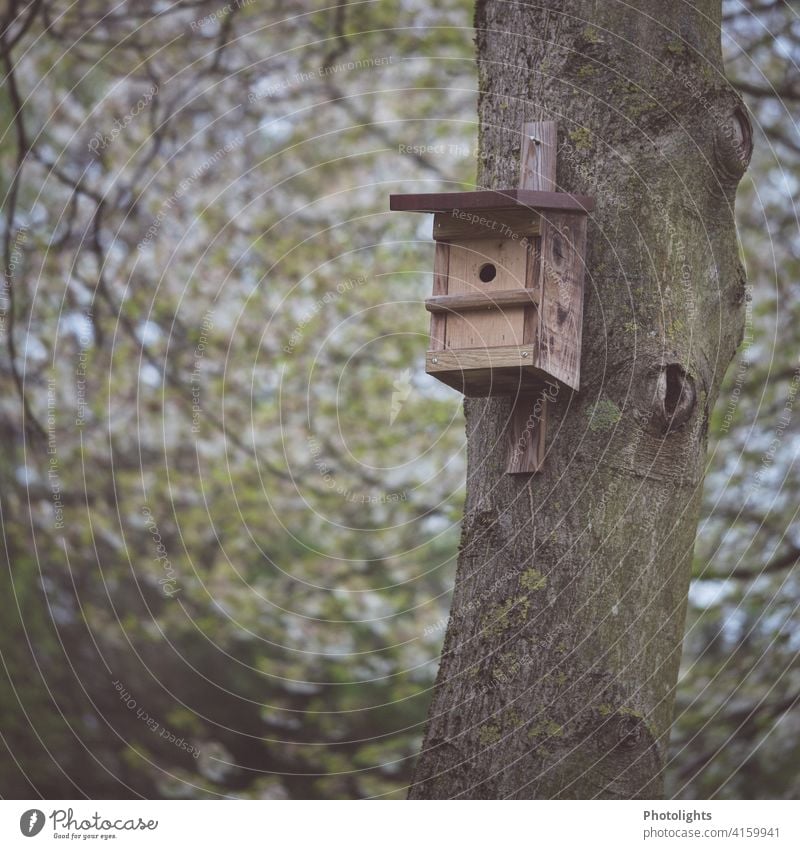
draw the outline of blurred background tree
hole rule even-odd
[[[463,494],[464,440],[461,398],[423,375],[431,250],[429,221],[387,214],[389,192],[470,189],[475,176],[476,84],[469,2],[352,2],[317,13],[298,2],[60,2],[7,3],[0,41],[4,63],[0,148],[4,204],[0,503],[4,546],[0,790],[4,797],[350,798],[403,797],[420,740],[448,610]],[[670,793],[687,798],[795,796],[800,788],[798,630],[797,440],[799,248],[796,212],[800,143],[792,111],[800,97],[800,22],[789,3],[726,4],[724,44],[730,73],[750,105],[757,133],[755,153],[737,215],[752,298],[747,337],[716,410],[670,771]]]

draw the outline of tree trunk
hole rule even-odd
[[[558,190],[594,195],[597,210],[590,216],[580,393],[561,387],[550,411],[544,469],[534,476],[507,476],[505,430],[511,399],[468,399],[465,403],[468,450],[467,497],[452,611],[412,798],[654,798],[661,793],[703,477],[709,414],[743,332],[746,281],[738,257],[733,208],[736,187],[749,162],[752,132],[740,100],[724,79],[720,43],[720,0],[634,0],[630,4],[551,0],[529,5],[479,0],[476,10],[480,130],[479,185],[492,188],[517,186],[522,124],[534,120],[558,121]]]

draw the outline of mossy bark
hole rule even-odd
[[[624,5],[573,0],[525,5],[479,0],[476,8],[480,134],[480,186],[495,188],[517,185],[522,123],[555,119],[559,124],[558,189],[594,195],[597,208],[590,221],[580,393],[562,387],[550,409],[545,469],[534,477],[506,476],[504,431],[512,402],[505,398],[467,400],[468,463],[467,496],[453,606],[412,798],[652,798],[660,795],[680,654],[705,458],[708,416],[743,331],[745,280],[738,256],[733,210],[736,187],[750,159],[750,126],[737,96],[726,83],[720,56],[720,1],[641,0]]]

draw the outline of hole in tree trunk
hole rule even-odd
[[[662,366],[657,381],[656,393],[660,408],[659,412],[663,431],[667,433],[678,429],[689,419],[694,409],[696,400],[696,394],[693,380],[678,363],[670,363]]]
[[[678,366],[673,364],[666,367],[666,396],[664,400],[664,407],[667,417],[670,418],[674,415],[679,404],[683,391],[683,370]]]
[[[718,123],[715,138],[715,154],[721,170],[721,175],[725,181],[735,185],[745,173],[750,162],[753,147],[751,122],[743,106],[737,106],[726,119]]]

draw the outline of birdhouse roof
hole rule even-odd
[[[473,212],[515,209],[546,210],[556,210],[582,214],[586,214],[594,209],[594,201],[592,197],[561,192],[547,192],[517,189],[502,189],[466,192],[390,194],[390,210],[434,213],[467,210]]]

